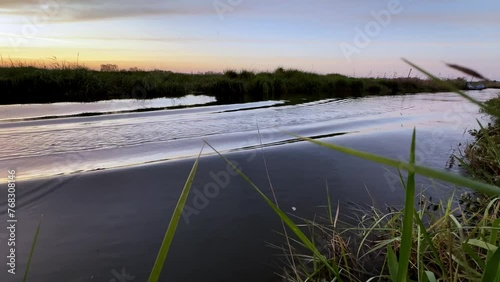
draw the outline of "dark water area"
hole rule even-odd
[[[457,166],[449,167],[447,163],[451,154],[470,140],[466,130],[477,127],[476,118],[485,123],[490,119],[452,92],[403,96],[319,101],[296,105],[262,104],[221,106],[146,113],[12,123],[0,123],[1,167],[0,210],[7,210],[6,169],[16,169],[19,180],[17,184],[17,275],[7,274],[7,219],[4,211],[0,217],[0,262],[0,281],[21,281],[36,227],[43,213],[42,223],[28,281],[146,281],[156,256],[175,205],[204,139],[236,163],[270,198],[268,172],[281,208],[290,215],[311,219],[316,215],[323,215],[327,199],[326,184],[332,202],[341,204],[341,213],[348,216],[354,206],[375,204],[383,209],[387,205],[401,205],[404,191],[395,180],[394,170],[301,141],[283,132],[288,131],[320,140],[398,159],[408,159],[412,129],[417,127],[417,162],[439,169],[461,173]],[[189,213],[182,217],[160,281],[278,281],[283,253],[268,244],[283,244],[281,224],[277,217],[254,190],[206,146],[187,205]],[[456,187],[419,177],[417,189],[437,198],[449,196]],[[470,93],[482,101],[495,96],[495,91]]]

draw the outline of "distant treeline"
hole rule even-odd
[[[291,69],[278,68],[274,72],[228,71],[222,74],[188,74],[163,71],[125,71],[103,72],[83,68],[61,69],[52,69],[29,67],[0,67],[0,104],[74,102],[88,102],[113,99],[149,99],[163,97],[180,97],[190,94],[201,94],[215,96],[219,103],[231,103],[300,97],[322,98],[333,97],[359,97],[369,95],[393,95],[411,93],[449,91],[449,89],[429,80],[424,80],[417,78],[352,78],[337,74],[324,75]],[[461,79],[449,81],[462,90],[466,82]]]

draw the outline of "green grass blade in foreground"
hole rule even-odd
[[[402,232],[401,239],[401,244],[399,258],[399,263],[397,281],[401,282],[405,282],[407,280],[408,268],[411,253],[412,245],[413,226],[414,212],[414,208],[415,180],[415,173],[410,171],[408,175],[408,178],[406,186],[406,191],[404,213]],[[413,131],[410,155],[410,164],[413,165],[415,164],[416,136],[416,128]]]
[[[413,209],[415,223],[419,226],[419,229],[424,240],[423,243],[426,243],[434,257],[435,261],[435,262],[440,268],[444,276],[444,277],[448,277],[447,270],[444,265],[438,253],[438,251],[431,237],[420,216],[419,212],[415,209]],[[407,186],[404,180],[400,170],[398,170],[400,181],[404,189],[407,190]]]
[[[487,261],[483,276],[481,281],[484,282],[496,282],[500,281],[500,248],[498,248],[490,259]]]
[[[489,252],[496,252],[498,249],[498,247],[494,245],[487,242],[482,241],[477,239],[471,239],[467,241],[468,244],[474,246],[481,248]]]
[[[148,280],[150,282],[156,282],[158,281],[171,244],[173,240],[178,224],[182,215],[182,212],[185,205],[196,173],[203,148],[202,148],[194,164],[182,191],[166,232],[156,260]]]
[[[303,137],[291,133],[287,133],[298,138],[321,146],[326,148],[331,149],[374,162],[422,175],[433,179],[445,181],[452,184],[470,188],[476,191],[491,195],[495,195],[500,196],[500,188],[496,186],[477,181],[454,174],[422,166],[416,165],[369,153],[364,152],[341,146],[316,140],[311,138]]]
[[[468,242],[466,242],[462,244],[462,251],[466,254],[470,256],[470,257],[477,265],[480,269],[484,269],[486,264],[484,260],[480,257],[479,258],[478,252],[472,249]]]
[[[391,246],[388,246],[387,249],[387,256],[389,272],[390,276],[392,281],[397,281],[398,271],[398,263],[396,255],[394,251]]]
[[[437,282],[437,280],[434,273],[433,273],[429,271],[425,271],[426,276],[428,281],[431,282]]]
[[[211,145],[205,141],[206,144],[211,148],[245,180],[265,201],[281,219],[294,233],[300,240],[321,262],[330,272],[334,274],[337,280],[341,282],[344,281],[341,279],[338,267],[335,263],[330,263],[319,251],[309,239],[291,219],[269,199],[249,178],[230,161],[218,151]]]
[[[42,215],[39,222],[35,233],[33,243],[30,252],[26,268],[24,273],[23,280],[25,282],[27,281],[27,278],[29,271],[32,259],[36,246],[39,233],[42,221],[43,215]]]
[[[500,229],[500,219],[498,218],[493,222],[492,227],[493,229],[491,230],[490,239],[489,243],[493,245],[494,244],[497,242],[498,232]],[[488,259],[490,256],[492,251],[491,250],[488,254]]]
[[[438,251],[432,239],[423,222],[419,216],[418,212],[414,209],[414,215],[416,224],[420,227],[424,241],[430,249],[434,257],[434,259],[435,263],[439,266],[442,272],[445,277],[448,277],[447,269],[445,267],[438,253]]]
[[[488,81],[489,81],[487,78],[475,71],[469,68],[459,65],[446,63],[447,66],[454,69],[466,74],[472,76],[476,78],[481,79]]]

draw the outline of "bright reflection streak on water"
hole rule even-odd
[[[109,100],[90,103],[64,103],[42,104],[29,104],[23,105],[19,104],[13,105],[0,105],[0,120],[24,119],[46,117],[76,115],[86,113],[102,113],[128,111],[141,109],[174,107],[178,106],[201,105],[217,101],[214,97],[198,95],[186,95],[188,96],[177,98],[162,98],[146,100],[125,99],[121,100]]]

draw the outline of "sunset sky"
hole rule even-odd
[[[403,56],[444,77],[455,77],[459,74],[444,67],[443,62],[457,63],[474,68],[492,79],[500,79],[500,0],[471,1],[467,0],[388,0],[384,1],[364,0],[267,0],[142,0],[0,0],[0,52],[4,61],[8,59],[51,62],[50,57],[75,62],[79,53],[79,61],[90,67],[96,67],[103,63],[115,63],[121,68],[137,67],[147,69],[162,69],[185,72],[218,71],[229,69],[272,70],[279,66],[323,73],[338,73],[361,76],[407,75],[409,67],[400,60]],[[361,44],[356,44],[356,37],[367,39]],[[345,55],[351,51],[350,59]]]

